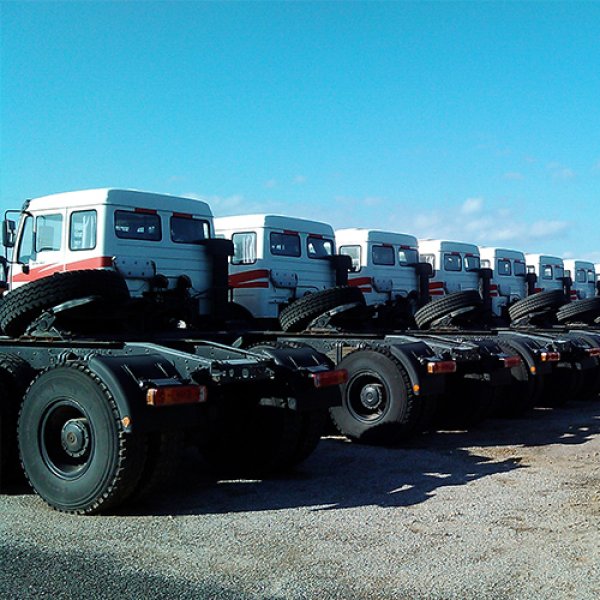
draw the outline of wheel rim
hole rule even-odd
[[[94,434],[87,415],[81,406],[70,400],[60,398],[48,407],[41,421],[38,436],[41,453],[45,466],[57,476],[66,479],[75,479],[82,476],[87,470],[92,459],[94,444]]]
[[[354,418],[360,421],[373,422],[382,419],[389,407],[389,390],[382,378],[375,372],[370,371],[356,374],[350,378],[346,387],[346,401],[348,409]]]

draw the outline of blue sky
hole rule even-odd
[[[104,186],[127,187],[207,199],[216,213],[277,212],[330,221],[335,227],[364,226],[593,259],[600,263],[600,240],[596,232],[600,197],[600,3],[507,3],[397,2],[393,3],[11,2],[0,2],[0,202],[2,209],[19,206],[23,199],[54,192]]]

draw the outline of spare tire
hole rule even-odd
[[[28,283],[5,295],[4,300],[0,305],[0,326],[7,335],[15,337],[23,334],[27,328],[43,311],[68,301],[89,296],[98,296],[104,300],[115,304],[127,301],[130,297],[126,283],[123,277],[114,271],[108,270],[81,270],[77,271],[60,272]]]
[[[480,308],[483,303],[481,296],[477,290],[466,290],[464,291],[452,293],[431,302],[416,311],[414,318],[418,327],[422,329],[429,327],[433,321],[448,315],[457,310],[465,308]]]
[[[521,300],[512,305],[509,309],[509,314],[511,321],[524,317],[544,309],[557,309],[562,306],[567,302],[567,298],[562,290],[548,290],[536,293]]]
[[[338,286],[308,294],[297,300],[282,310],[279,318],[281,327],[285,331],[302,331],[314,319],[326,312],[344,304],[357,303],[363,306],[365,305],[364,295],[359,288],[350,286]]]
[[[557,311],[557,320],[562,323],[577,322],[592,323],[596,318],[600,316],[600,297],[593,297],[574,301],[564,305]]]

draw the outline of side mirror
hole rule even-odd
[[[6,219],[2,221],[2,243],[4,247],[9,248],[13,248],[15,244],[16,234],[16,223],[12,220]]]

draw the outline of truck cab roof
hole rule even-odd
[[[338,247],[345,244],[369,243],[386,244],[392,244],[417,249],[418,243],[416,237],[412,235],[373,229],[363,228],[348,228],[346,229],[340,229],[335,232]]]
[[[163,194],[159,194],[129,189],[109,188],[94,189],[66,192],[49,195],[32,199],[27,201],[27,209],[31,211],[45,210],[74,209],[72,208],[90,209],[101,205],[124,206],[141,209],[158,210],[166,210],[199,216],[212,219],[212,212],[209,205],[205,202],[200,200]]]
[[[264,228],[282,230],[287,230],[296,233],[304,233],[321,235],[333,238],[334,234],[332,226],[326,223],[297,217],[290,217],[281,215],[265,214],[247,214],[224,217],[218,217],[215,221],[217,228],[221,230],[244,230]]]
[[[517,250],[498,247],[493,247],[481,246],[479,247],[481,259],[490,261],[491,265],[495,259],[504,259],[525,261],[525,254],[522,252]]]
[[[453,252],[459,252],[479,256],[479,249],[477,245],[469,243],[457,241],[434,239],[418,239],[419,253]]]

